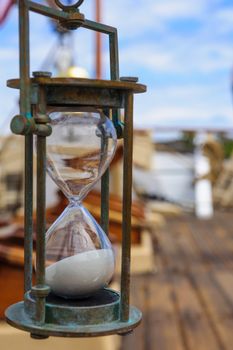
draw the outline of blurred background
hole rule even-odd
[[[116,336],[89,340],[60,340],[50,339],[42,342],[44,347],[61,349],[92,348],[113,350],[120,349],[151,350],[176,349],[181,350],[200,349],[232,349],[233,295],[233,238],[232,219],[233,197],[233,119],[232,88],[233,46],[233,6],[230,0],[199,0],[188,2],[184,0],[126,1],[89,0],[84,2],[80,10],[88,19],[100,21],[119,28],[120,76],[139,76],[139,82],[147,85],[149,92],[135,97],[135,115],[133,188],[132,233],[132,303],[143,311],[143,322],[133,334],[122,338]],[[18,54],[18,28],[17,7],[14,0],[1,0],[0,7],[0,192],[0,317],[0,338],[6,348],[38,349],[41,343],[30,340],[29,336],[8,327],[4,322],[4,311],[7,306],[23,298],[23,185],[24,179],[23,138],[11,134],[9,127],[12,117],[19,112],[19,92],[6,87],[6,80],[19,77]],[[60,30],[54,22],[35,14],[31,14],[31,71],[44,70],[53,72],[53,76],[85,77],[109,79],[108,41],[104,35],[97,35],[83,29],[69,33]],[[121,227],[122,167],[123,146],[120,140],[110,170],[110,236],[117,254],[116,273],[113,281],[115,288],[119,288]],[[47,222],[48,228],[67,205],[66,199],[48,177],[47,182]],[[85,200],[85,205],[96,219],[100,218],[99,204],[100,196],[98,184]],[[49,0],[37,2],[54,6],[54,2]]]

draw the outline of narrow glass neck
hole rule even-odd
[[[81,199],[78,197],[70,197],[68,198],[69,202],[68,207],[70,207],[81,206],[82,204]]]

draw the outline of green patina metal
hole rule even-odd
[[[19,0],[20,63],[20,79],[8,80],[8,87],[20,89],[20,114],[12,119],[11,128],[13,133],[25,136],[25,277],[25,294],[24,301],[11,306],[6,311],[6,318],[9,324],[20,329],[30,332],[32,337],[40,339],[50,336],[79,337],[86,337],[113,334],[125,334],[133,330],[139,323],[141,319],[141,312],[129,304],[130,280],[130,256],[132,164],[133,127],[133,94],[146,92],[146,86],[137,83],[137,78],[131,77],[119,77],[118,47],[117,30],[113,27],[87,20],[78,10],[84,0],[79,0],[73,5],[65,5],[59,0],[54,1],[58,7],[52,8],[26,0]],[[46,159],[46,138],[52,132],[47,115],[51,110],[59,110],[63,108],[73,108],[83,106],[101,108],[109,117],[111,116],[119,138],[124,137],[124,157],[122,231],[122,257],[121,290],[120,294],[108,289],[102,289],[91,298],[83,300],[66,300],[52,296],[45,282],[45,189]],[[29,15],[30,11],[55,19],[66,29],[71,30],[81,27],[109,35],[110,69],[111,80],[103,80],[68,78],[52,78],[50,72],[34,72],[33,78],[30,78],[29,31]],[[37,203],[36,285],[32,287],[32,236],[33,228],[32,224],[33,202],[33,133],[37,138]],[[107,170],[101,181],[101,225],[108,234],[109,188],[109,170]],[[124,109],[124,124],[119,119],[119,108]]]
[[[89,322],[90,318],[94,320],[95,313],[92,307],[88,307],[88,313],[90,316],[87,322],[87,318],[85,314],[86,325],[79,324],[77,320],[74,322],[68,322],[68,318],[66,313],[68,309],[65,309],[61,312],[65,315],[66,324],[64,325],[52,323],[46,323],[41,325],[34,322],[24,313],[25,306],[22,301],[7,309],[6,316],[9,324],[17,328],[31,333],[32,337],[39,339],[47,338],[48,336],[67,337],[95,337],[115,334],[124,335],[129,333],[140,323],[142,316],[141,312],[136,307],[130,307],[129,317],[127,322],[123,322],[119,320],[103,323],[103,321],[98,324],[99,317],[97,314],[97,323],[90,324]],[[111,309],[102,304],[101,311],[101,316],[106,318],[106,311]],[[78,315],[80,312],[80,307],[77,311]]]

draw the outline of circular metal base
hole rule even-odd
[[[61,325],[74,324],[87,326],[87,325],[108,323],[116,321],[119,319],[120,296],[118,292],[105,288],[98,291],[93,295],[82,299],[68,299],[62,298],[50,293],[46,299],[46,313],[45,322],[49,324]],[[25,301],[24,305],[26,314],[33,320],[37,319],[35,316],[37,313],[36,300],[32,293],[28,292],[25,296]]]
[[[34,318],[33,303],[35,307],[35,302],[29,292],[26,297],[26,302],[20,302],[9,307],[5,313],[7,322],[12,326],[31,333],[35,337],[46,337],[50,336],[69,337],[92,337],[116,334],[123,335],[130,332],[140,323],[142,316],[141,312],[135,307],[130,307],[130,316],[128,322],[121,322],[116,315],[117,310],[119,315],[119,299],[117,300],[118,293],[110,290],[105,290],[101,293],[109,293],[109,298],[108,302],[101,305],[101,295],[89,300],[77,301],[77,305],[74,300],[62,302],[55,297],[51,296],[46,300],[46,322],[42,325],[35,322]]]

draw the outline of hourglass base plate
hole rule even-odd
[[[30,303],[35,303],[30,296],[30,293],[26,294],[26,302],[20,302],[9,307],[5,313],[7,322],[14,327],[31,333],[34,338],[45,338],[50,336],[69,337],[94,337],[115,334],[123,335],[130,332],[140,323],[142,316],[141,312],[135,307],[130,307],[130,314],[128,322],[123,322],[118,319],[120,298],[118,293],[107,289],[95,297],[96,301],[91,301],[91,298],[83,301],[76,306],[74,300],[60,302],[57,297],[53,298],[53,296],[47,299],[46,304],[46,322],[41,325],[37,323],[33,320],[33,315],[35,311]],[[108,298],[108,303],[102,304],[97,300],[102,298],[104,293]]]

